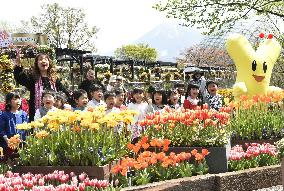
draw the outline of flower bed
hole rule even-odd
[[[121,164],[115,166],[112,170],[113,176],[113,180],[118,180],[123,187],[135,185],[143,185],[151,182],[155,182],[172,179],[184,177],[189,177],[193,175],[202,174],[206,174],[208,171],[208,167],[206,163],[205,158],[209,153],[207,149],[202,149],[202,152],[200,153],[195,149],[188,153],[184,152],[177,154],[172,152],[168,155],[164,154],[168,149],[170,141],[166,139],[163,140],[159,139],[153,139],[149,141],[147,137],[143,137],[139,142],[134,145],[129,143],[128,148],[133,155],[133,157],[126,157],[121,160]],[[146,150],[151,146],[155,148],[155,152],[151,152]]]
[[[126,145],[130,140],[130,135],[127,131],[126,126],[130,124],[133,118],[133,113],[129,111],[125,110],[119,113],[110,113],[106,115],[103,107],[97,109],[92,111],[80,112],[74,112],[62,110],[58,110],[54,112],[50,112],[40,120],[26,124],[17,125],[17,128],[26,130],[33,129],[33,133],[27,137],[25,146],[19,148],[20,139],[17,135],[9,139],[9,148],[18,149],[19,157],[19,166],[15,168],[19,172],[26,172],[30,169],[37,173],[40,166],[47,167],[46,171],[50,171],[60,166],[73,166],[70,168],[80,170],[79,166],[85,166],[84,169],[88,168],[92,176],[106,179],[109,175],[109,170],[113,161],[122,157],[126,154]],[[95,171],[95,167],[101,167]]]
[[[279,159],[277,151],[275,146],[268,143],[265,143],[261,145],[256,143],[252,143],[247,145],[245,150],[244,151],[243,147],[238,145],[233,147],[230,152],[229,161],[229,170],[232,171],[236,171],[251,168],[259,167],[264,166],[268,166],[272,165],[279,164]]]
[[[147,115],[145,120],[140,121],[140,125],[145,128],[144,134],[152,138],[165,138],[171,140],[171,146],[180,147],[223,147],[228,143],[228,139],[230,135],[229,127],[227,128],[230,118],[230,111],[224,112],[226,110],[220,112],[213,110],[209,110],[204,107],[204,109],[192,110],[167,110],[163,113],[156,112],[155,114],[151,114]]]
[[[54,112],[50,112],[39,121],[32,122],[28,124],[17,125],[18,129],[33,129],[34,134],[28,136],[26,142],[26,148],[19,148],[20,164],[26,166],[78,166],[85,166],[104,165],[116,159],[121,157],[126,153],[125,148],[130,139],[126,130],[126,126],[130,123],[133,118],[133,113],[126,110],[119,113],[112,113],[105,115],[103,107],[96,110],[83,112],[75,112],[62,110],[58,110]]]
[[[111,186],[110,188],[108,181],[105,180],[89,179],[86,174],[81,174],[77,177],[74,173],[66,174],[62,171],[55,171],[52,173],[46,175],[38,174],[33,174],[29,173],[20,175],[17,173],[13,173],[9,171],[4,175],[0,175],[0,190],[22,190],[45,191],[59,191],[68,190],[72,191],[78,190],[82,191],[87,190],[91,191],[92,190],[114,190]]]
[[[233,135],[232,139],[237,140],[259,140],[274,139],[283,137],[283,133],[284,125],[283,127],[284,115],[283,116],[284,109],[284,105],[283,101],[284,97],[284,91],[281,93],[276,93],[270,94],[266,96],[255,96],[251,99],[242,95],[240,103],[231,103],[231,107],[236,107],[236,114],[232,117],[230,125]]]
[[[209,168],[208,172],[211,174],[216,174],[221,173],[228,172],[228,155],[230,148],[224,147],[207,147],[206,149],[208,150],[210,154],[205,157],[206,163],[207,164]],[[169,149],[166,153],[168,154],[172,152],[176,153],[176,154],[184,152],[189,152],[194,149],[198,151],[198,152],[202,152],[203,147],[169,147]]]

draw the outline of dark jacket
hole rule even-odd
[[[25,72],[24,72],[22,67],[16,66],[14,69],[14,77],[17,83],[18,83],[23,86],[24,86],[30,91],[29,108],[29,120],[32,121],[34,120],[35,110],[35,85],[36,81],[33,76],[32,74],[28,74]],[[56,90],[64,92],[68,97],[69,95],[67,91],[62,84],[58,78],[55,83]],[[47,85],[43,87],[44,90],[49,89],[51,89],[51,85],[49,81]]]
[[[17,130],[16,127],[17,124],[21,124],[27,122],[28,122],[28,116],[26,112],[21,110],[18,112],[20,113],[14,114],[11,112],[3,112],[1,116],[0,114],[0,146],[4,148],[8,147],[3,137],[6,135],[8,139],[9,138],[17,134],[20,134],[22,140],[25,140],[25,131],[23,130]]]

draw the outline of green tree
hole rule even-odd
[[[4,30],[10,33],[30,33],[34,32],[33,29],[33,28],[28,21],[20,21],[20,23],[16,24],[8,23],[7,21],[1,20],[0,21],[0,30]]]
[[[78,49],[86,49],[94,51],[96,50],[93,41],[96,37],[96,33],[98,32],[98,28],[94,26],[90,27],[86,21],[86,15],[83,9],[79,9],[68,7],[61,7],[59,4],[56,3],[43,5],[42,6],[41,14],[37,17],[33,16],[31,19],[31,23],[35,31],[40,33],[47,34],[49,38],[49,42],[51,46],[65,48],[63,47]]]
[[[225,28],[230,28],[235,25],[236,22],[243,19],[248,19],[252,16],[259,15],[267,16],[273,20],[277,19],[284,20],[284,0],[165,0],[165,3],[160,1],[160,2],[154,5],[155,9],[166,13],[167,17],[172,18],[177,18],[183,21],[184,25],[189,26],[193,26],[197,28],[203,29],[205,34],[210,34],[214,32],[219,31]]]
[[[117,48],[115,52],[115,56],[118,58],[128,60],[140,61],[149,62],[153,62],[157,60],[157,58],[158,54],[156,49],[154,48],[149,47],[149,45],[147,44],[135,44],[133,45],[124,45],[120,48]]]

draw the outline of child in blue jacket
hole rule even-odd
[[[11,155],[14,151],[9,148],[8,147],[8,139],[17,134],[19,134],[22,140],[25,140],[25,131],[16,129],[16,125],[28,122],[28,116],[26,112],[22,110],[21,109],[21,100],[20,95],[16,94],[18,93],[11,92],[6,95],[5,108],[5,113],[4,111],[0,117],[0,145],[4,150],[4,155],[7,156]]]

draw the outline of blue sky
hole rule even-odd
[[[12,1],[1,1],[0,21],[1,20],[13,23],[28,19],[32,16],[40,14],[40,4],[51,3],[56,2],[63,6],[67,6],[81,8],[85,9],[87,16],[87,21],[90,25],[94,25],[100,28],[96,42],[98,50],[98,54],[102,54],[111,51],[124,44],[129,43],[137,39],[147,32],[154,28],[156,26],[162,23],[168,22],[168,19],[161,13],[153,9],[152,5],[159,0],[23,0],[16,0]]]

